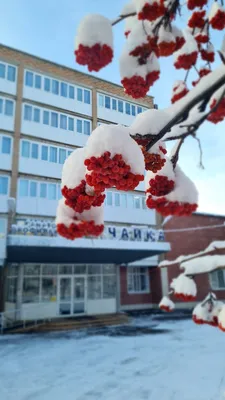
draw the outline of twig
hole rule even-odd
[[[199,166],[201,169],[205,169],[203,163],[203,153],[200,139],[195,135],[197,134],[193,134],[192,136],[198,143],[199,151],[200,155]]]
[[[114,26],[120,22],[125,19],[136,15],[137,13],[135,12],[133,12],[125,15],[121,15],[115,20],[110,24],[113,26]]]
[[[181,147],[184,142],[185,138],[182,138],[179,142],[179,143],[175,152],[173,156],[171,157],[171,161],[173,165],[173,169],[175,169],[179,158],[179,154]]]

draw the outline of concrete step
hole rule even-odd
[[[97,328],[109,326],[127,324],[129,321],[129,317],[125,314],[112,314],[110,315],[100,315],[82,319],[66,319],[64,318],[54,319],[54,321],[44,322],[40,322],[36,324],[29,323],[29,326],[25,327],[20,327],[12,329],[6,333],[13,333],[46,332],[68,330],[77,330],[91,328]]]

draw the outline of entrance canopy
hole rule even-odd
[[[168,252],[171,249],[169,243],[163,242],[124,241],[123,240],[87,239],[78,239],[72,242],[58,236],[54,237],[24,236],[20,235],[8,235],[7,258],[7,262],[26,263],[81,263],[102,264],[106,263],[115,264],[126,264],[164,253]]]

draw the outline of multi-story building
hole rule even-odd
[[[160,272],[156,269],[159,255],[169,250],[169,244],[165,243],[154,211],[146,209],[143,183],[134,192],[119,192],[113,189],[108,191],[105,203],[105,232],[99,240],[81,239],[71,242],[56,235],[54,220],[58,201],[61,197],[60,182],[62,167],[67,156],[76,148],[84,146],[93,129],[100,123],[118,123],[129,126],[137,114],[154,106],[152,97],[146,97],[143,101],[135,102],[125,95],[122,87],[117,85],[2,45],[0,49],[0,265],[2,282],[6,282],[5,289],[5,310],[17,310],[17,318],[55,317],[62,315],[108,313],[135,308],[149,308],[157,304],[160,298]]]

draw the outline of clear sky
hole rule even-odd
[[[0,43],[7,45],[70,67],[86,72],[86,68],[81,67],[75,63],[73,53],[75,32],[81,18],[88,13],[101,13],[112,19],[118,15],[126,1],[122,0],[37,0],[0,0]],[[205,169],[201,170],[197,167],[199,160],[197,142],[192,139],[188,139],[182,149],[180,164],[189,177],[195,181],[200,193],[199,211],[211,212],[225,215],[225,122],[218,125],[205,123],[199,132],[202,143]],[[150,94],[154,96],[159,108],[167,107],[170,101],[172,84],[175,80],[184,78],[184,72],[177,71],[172,67],[173,58],[160,60],[161,68],[161,78],[151,90]],[[113,63],[94,75],[120,84],[119,68],[117,60],[124,44],[123,29],[123,24],[114,27],[115,39],[115,55]],[[219,35],[215,38],[219,48]],[[191,80],[197,79],[195,75]]]

